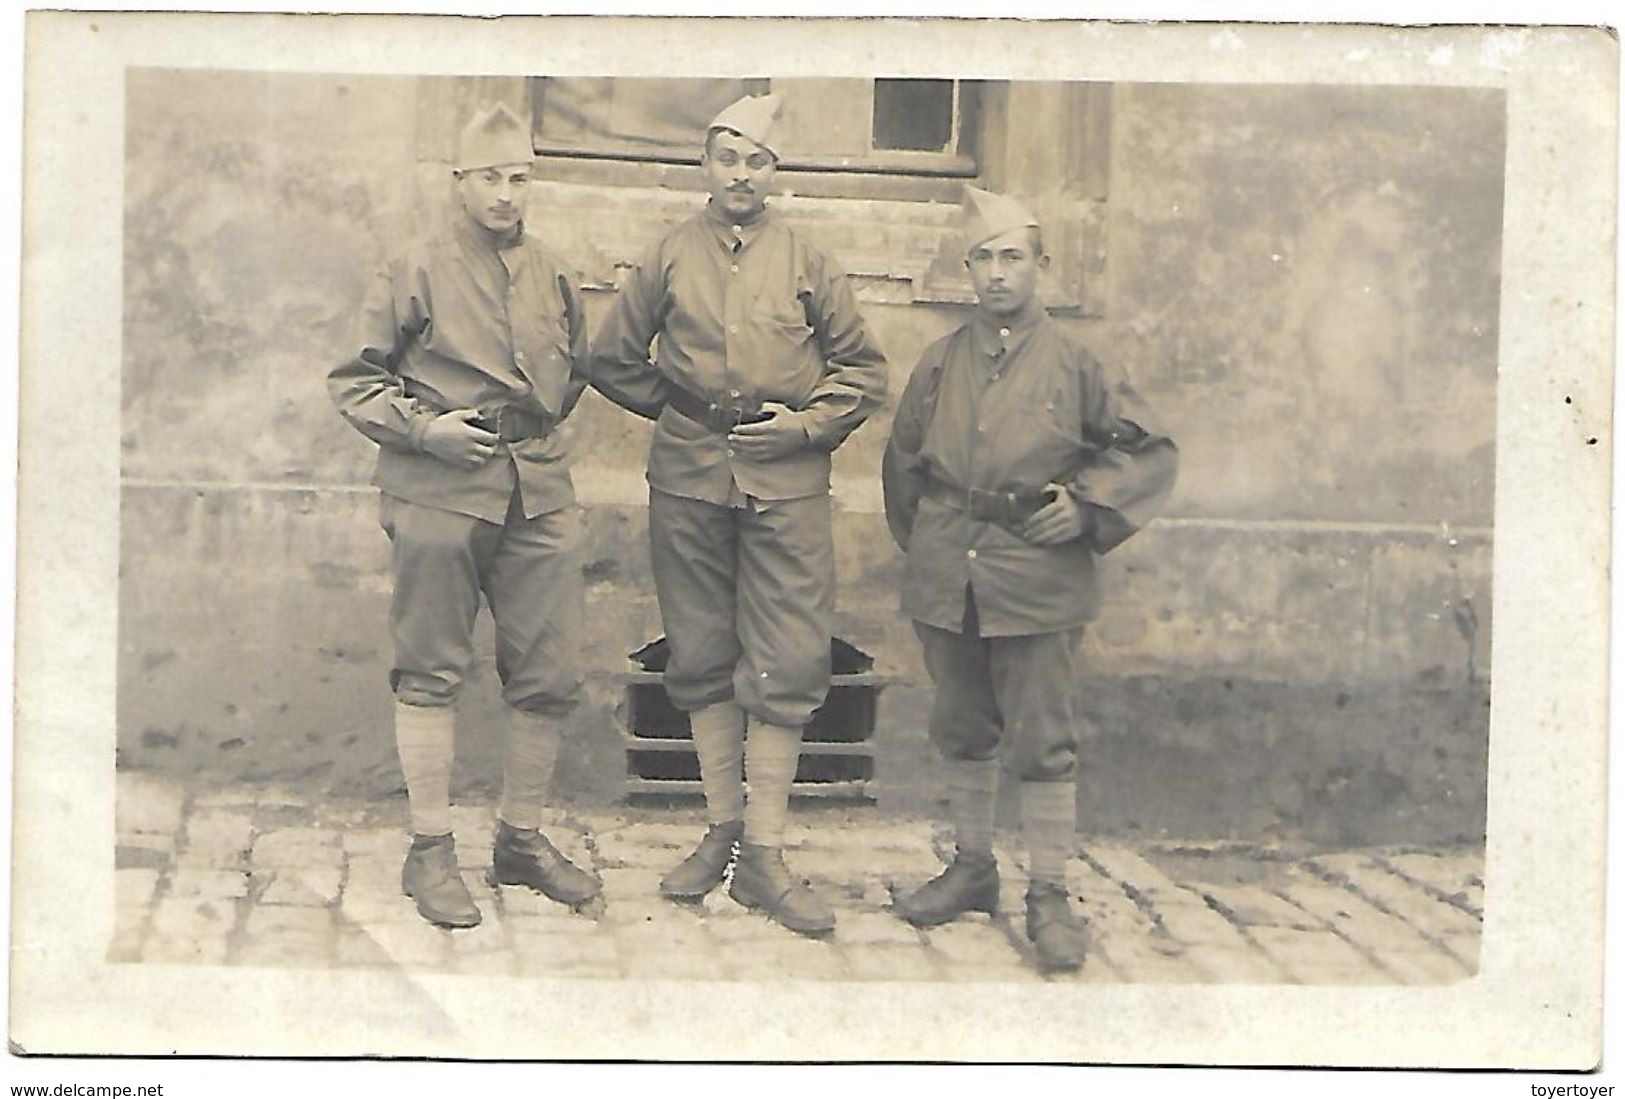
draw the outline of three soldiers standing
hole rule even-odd
[[[838,267],[765,204],[780,159],[773,135],[778,96],[742,98],[711,122],[700,163],[710,201],[659,241],[630,273],[588,353],[577,293],[560,264],[524,234],[522,192],[530,171],[529,131],[504,107],[478,117],[463,134],[451,230],[393,261],[363,310],[363,353],[331,374],[329,387],[345,418],[382,447],[377,478],[393,548],[396,729],[415,836],[402,881],[427,920],[456,927],[479,921],[456,869],[447,804],[452,714],[482,591],[497,623],[498,671],[512,715],[491,877],[579,905],[597,893],[597,880],[565,861],[537,829],[564,722],[579,693],[582,601],[577,514],[558,427],[589,383],[617,405],[656,422],[648,460],[650,544],[656,590],[671,649],[665,687],[692,726],[710,825],[694,851],[660,881],[670,899],[703,897],[733,868],[731,895],[793,930],[814,935],[834,928],[833,910],[786,866],[780,849],[803,729],[828,692],[836,584],[829,494],[831,454],[886,398],[887,368]],[[967,188],[966,259],[979,303],[969,324],[927,348],[901,399],[883,467],[888,523],[908,558],[902,606],[914,621],[937,692],[930,737],[946,757],[958,855],[941,876],[897,902],[898,915],[923,926],[998,907],[991,833],[1001,745],[1022,782],[1023,832],[1033,862],[1026,925],[1044,969],[1074,968],[1082,962],[1083,931],[1067,902],[1063,876],[1075,826],[1076,652],[1083,625],[1096,609],[1094,561],[1146,523],[1171,488],[1177,456],[1133,395],[1046,316],[1036,292],[1046,262],[1039,224],[1014,201]]]

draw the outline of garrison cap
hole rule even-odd
[[[964,189],[964,197],[961,209],[961,226],[966,252],[985,241],[1017,228],[1040,226],[1037,218],[1014,198],[996,194],[967,185]]]
[[[462,131],[459,138],[456,167],[459,171],[511,164],[530,164],[534,158],[530,129],[506,104],[499,103],[494,106],[476,113]]]
[[[733,131],[763,147],[775,157],[779,156],[771,138],[772,129],[782,112],[782,96],[770,93],[762,96],[745,96],[727,107],[714,118],[707,128],[707,134],[720,129]]]

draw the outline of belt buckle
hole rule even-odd
[[[709,405],[710,415],[713,421],[723,433],[727,433],[744,424],[749,413],[747,409],[730,407],[713,402]]]
[[[987,490],[971,488],[967,490],[967,510],[972,518],[981,521],[1000,521],[1003,517],[1002,498],[1003,494]]]

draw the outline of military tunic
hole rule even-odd
[[[345,420],[381,446],[373,483],[382,490],[381,524],[391,540],[394,587],[390,619],[395,658],[390,680],[397,697],[412,704],[446,706],[456,701],[472,654],[472,630],[482,593],[495,619],[497,668],[505,699],[517,708],[538,713],[567,712],[578,700],[583,611],[579,516],[570,475],[566,434],[558,428],[583,393],[587,335],[578,293],[564,265],[523,230],[499,238],[457,209],[440,232],[409,246],[387,263],[370,285],[357,322],[358,354],[329,373],[329,391]],[[493,457],[474,470],[450,464],[422,449],[423,433],[438,414],[472,407],[491,421],[510,416],[541,436],[500,443]]]
[[[736,224],[709,206],[659,241],[630,275],[592,346],[591,383],[612,401],[657,422],[648,457],[651,551],[657,593],[672,649],[665,684],[676,706],[689,711],[734,696],[747,711],[775,724],[802,726],[827,694],[835,583],[829,499],[831,454],[885,398],[886,360],[869,334],[842,274],[828,258],[767,209],[750,223]],[[808,445],[766,462],[734,453],[726,435],[690,418],[671,405],[676,388],[747,418],[769,401],[793,408]]]
[[[882,467],[887,517],[897,544],[907,552],[902,608],[915,622],[937,692],[931,734],[950,758],[990,759],[1007,733],[1017,773],[1029,780],[1070,779],[1076,758],[1075,658],[1082,630],[1099,606],[1095,559],[1128,538],[1156,513],[1173,487],[1178,454],[1132,388],[1109,373],[1034,303],[1020,315],[1002,320],[978,311],[970,323],[927,348],[902,395]],[[1036,495],[1052,484],[1063,485],[1084,510],[1085,530],[1079,538],[1054,546],[1038,546],[1019,535],[1019,523],[982,517],[953,496],[968,491]]]

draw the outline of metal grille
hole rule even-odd
[[[871,671],[873,660],[868,654],[837,637],[832,644],[832,685],[827,699],[807,727],[791,796],[839,800],[870,801],[869,786],[874,777],[873,738],[879,690],[888,679]],[[629,655],[637,668],[622,676],[626,691],[625,728],[626,784],[627,794],[678,797],[702,797],[698,762],[687,715],[672,704],[663,686],[663,672],[669,652],[664,636]]]

